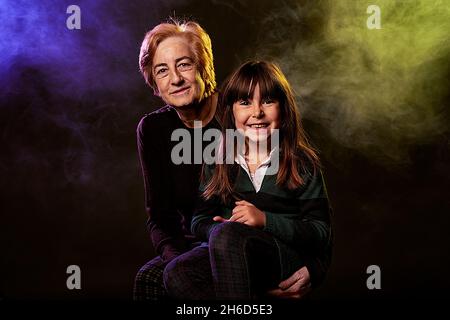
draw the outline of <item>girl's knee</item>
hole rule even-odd
[[[231,244],[234,243],[234,244],[244,239],[249,227],[241,223],[235,222],[227,222],[216,225],[210,235],[209,242],[210,246],[221,247],[227,247]]]
[[[163,276],[163,280],[164,286],[169,295],[173,298],[178,299],[184,299],[188,298],[186,292],[186,284],[191,283],[190,274],[188,267],[189,265],[189,261],[184,261],[183,256],[179,256],[167,264],[166,268],[164,269]]]
[[[180,276],[179,268],[180,270],[180,264],[177,259],[175,259],[170,262],[167,265],[164,270],[163,275],[163,282],[166,289],[170,294],[170,290],[172,287],[172,282],[176,275]]]

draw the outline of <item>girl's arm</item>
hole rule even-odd
[[[298,197],[300,205],[300,212],[297,214],[287,215],[265,211],[266,217],[266,224],[264,229],[272,234],[287,244],[299,249],[303,252],[316,254],[325,251],[330,243],[331,239],[331,225],[330,221],[331,211],[325,185],[321,171],[319,169],[316,175],[308,178]]]

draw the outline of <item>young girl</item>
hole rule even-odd
[[[192,233],[204,241],[203,245],[178,257],[167,266],[164,272],[165,286],[171,296],[182,299],[251,299],[262,295],[270,289],[276,288],[280,281],[302,267],[306,267],[311,279],[312,286],[316,286],[321,282],[330,262],[331,252],[331,241],[330,208],[317,154],[309,144],[301,125],[299,114],[292,89],[280,69],[272,63],[255,61],[244,63],[228,80],[222,93],[219,109],[221,115],[222,133],[221,154],[223,158],[214,165],[205,166],[200,199],[192,221]],[[236,129],[243,138],[244,143],[235,145],[230,151],[226,129]],[[274,162],[279,167],[275,174],[269,170]],[[231,151],[234,157],[234,163],[225,160]],[[270,137],[277,131],[279,135],[279,143]]]

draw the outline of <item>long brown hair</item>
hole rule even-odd
[[[222,126],[222,137],[224,141],[221,145],[223,155],[225,158],[226,138],[226,129],[236,129],[233,111],[233,104],[241,99],[245,100],[253,96],[256,85],[259,84],[261,98],[275,99],[280,104],[280,126],[279,130],[280,144],[280,159],[276,182],[280,186],[292,189],[300,187],[304,182],[301,173],[312,169],[314,174],[321,165],[317,153],[309,143],[301,123],[300,116],[293,91],[285,76],[276,64],[264,61],[249,61],[240,66],[226,81],[220,96],[217,114]],[[233,182],[236,172],[234,164],[227,164],[224,160],[222,163],[216,163],[214,171],[210,180],[206,182],[203,198],[208,199],[217,194],[225,202],[233,196]]]

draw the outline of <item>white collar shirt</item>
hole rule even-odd
[[[245,170],[249,177],[254,187],[256,192],[258,192],[261,188],[264,177],[269,166],[271,162],[272,156],[275,151],[275,147],[274,149],[272,149],[268,157],[263,161],[262,161],[256,169],[254,173],[252,175],[248,166],[247,162],[242,154],[238,153],[236,157],[235,158],[235,162],[237,163]]]

